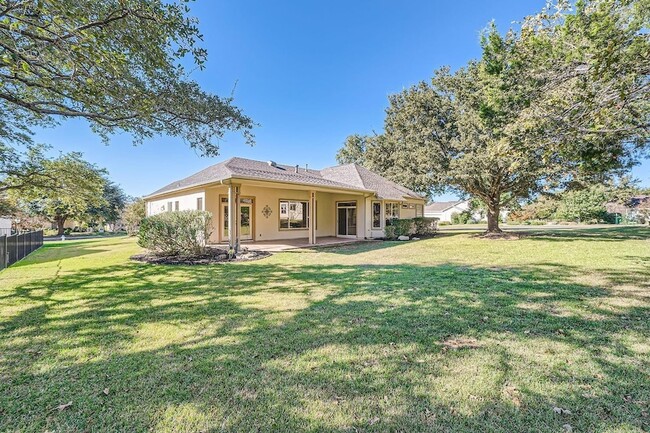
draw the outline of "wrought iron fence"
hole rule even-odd
[[[15,235],[0,235],[0,269],[3,269],[22,259],[43,245],[43,230],[35,231],[13,234]]]

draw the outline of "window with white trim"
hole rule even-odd
[[[385,203],[385,225],[389,225],[391,220],[395,219],[399,219],[400,215],[400,203],[390,202],[389,203]]]
[[[372,228],[375,229],[380,229],[381,227],[381,202],[377,201],[373,201],[375,202],[372,202]]]
[[[203,210],[203,199],[202,197],[198,197],[197,200],[197,206],[196,204],[197,210]]]
[[[284,200],[280,200],[280,210],[279,214],[280,220],[280,229],[304,229],[308,227],[308,217],[309,219],[308,205],[308,201]]]

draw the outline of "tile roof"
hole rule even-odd
[[[385,199],[403,200],[405,198],[413,198],[422,199],[420,195],[356,164],[350,164],[332,167],[321,170],[308,169],[292,166],[235,157],[209,167],[181,180],[175,181],[152,193],[149,197],[187,188],[221,181],[232,178],[244,178],[271,181],[284,182],[361,191],[374,191],[378,198]]]

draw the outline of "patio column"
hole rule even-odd
[[[309,225],[308,229],[309,235],[309,244],[316,244],[316,191],[309,191],[310,198],[309,203],[309,216],[308,221]]]
[[[235,252],[238,252],[240,248],[241,226],[241,222],[240,193],[241,185],[234,185],[235,199],[234,207],[235,211],[235,222],[234,226],[235,232]]]
[[[240,226],[241,222],[239,201],[240,203],[240,186],[238,185],[228,184],[228,229],[229,247],[238,253],[240,242]]]

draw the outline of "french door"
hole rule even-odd
[[[253,214],[252,209],[252,204],[246,203],[240,203],[240,219],[241,223],[240,240],[250,240],[253,238],[252,225]],[[228,231],[228,202],[222,204],[222,240],[229,240]]]
[[[337,202],[337,237],[345,237],[356,238],[357,232],[357,213],[356,202]]]

